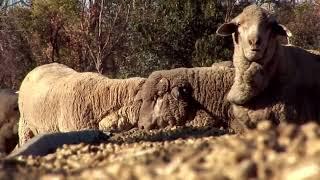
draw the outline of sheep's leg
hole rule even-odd
[[[126,116],[119,115],[118,112],[112,112],[112,113],[103,118],[99,123],[99,130],[116,132],[119,131],[128,130],[132,128],[133,126],[130,122]]]
[[[239,105],[244,104],[254,97],[258,95],[265,89],[267,82],[267,78],[265,74],[264,75],[263,67],[259,64],[254,62],[250,64],[249,68],[242,73],[240,72],[236,73],[235,81],[230,90],[227,96],[227,100],[232,103],[237,104]]]
[[[227,95],[227,100],[232,103],[237,104],[244,104],[246,102],[247,98],[246,92],[243,91],[243,89],[247,89],[242,87],[245,85],[241,84],[240,84],[236,82],[235,82],[232,86]]]
[[[245,83],[240,83],[239,81],[235,81],[228,93],[227,96],[227,100],[232,103],[240,105],[244,104],[252,98],[252,91],[253,91],[249,84]]]
[[[107,130],[114,131],[116,130],[118,126],[118,122],[120,118],[116,112],[112,112],[112,113],[103,118],[99,123],[99,130],[103,130],[105,131]]]
[[[230,107],[232,108],[233,118],[231,118],[230,123],[230,127],[234,132],[238,133],[242,133],[246,132],[249,128],[253,126],[253,125],[249,116],[249,109],[245,108],[245,107],[234,104]]]
[[[99,129],[102,130],[115,131],[119,131],[128,130],[132,128],[136,125],[137,112],[134,112],[134,106],[124,106],[118,110],[109,114],[105,117],[99,122]]]
[[[32,131],[28,126],[25,119],[22,118],[24,117],[20,117],[18,129],[19,141],[19,146],[21,146],[27,142],[27,141],[33,137],[34,137],[34,133]]]

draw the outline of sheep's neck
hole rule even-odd
[[[233,56],[233,60],[235,68],[235,77],[234,82],[247,82],[249,81],[243,78],[245,78],[244,73],[249,69],[250,65],[254,62],[259,64],[263,67],[263,71],[265,84],[266,86],[259,90],[262,91],[269,86],[271,79],[273,79],[278,69],[279,59],[278,57],[279,55],[278,51],[280,46],[278,42],[274,40],[271,40],[274,42],[272,42],[268,45],[267,49],[264,54],[264,57],[260,59],[257,61],[251,61],[246,58],[244,54],[243,50],[240,46],[235,44],[235,47]],[[251,85],[247,86],[251,88]],[[261,72],[257,72],[255,73],[259,73]]]

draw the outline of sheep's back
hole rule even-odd
[[[77,124],[79,125],[76,129],[83,127],[97,128],[99,121],[109,114],[119,109],[124,106],[128,105],[133,102],[136,95],[145,79],[141,78],[117,79],[110,79],[101,75],[94,73],[79,73],[68,77],[67,81],[62,81],[56,86],[61,86],[66,87],[67,91],[59,93],[60,97],[64,97],[66,103],[67,103],[66,107],[62,110],[61,119],[73,119],[79,123],[75,124],[66,125],[72,127]],[[73,123],[73,120],[68,122]],[[71,113],[67,113],[70,111]]]
[[[18,103],[21,114],[21,119],[26,122],[33,131],[46,131],[57,130],[58,128],[56,124],[57,114],[59,111],[59,105],[60,97],[58,96],[52,97],[52,94],[56,94],[57,91],[63,91],[61,86],[60,88],[56,86],[57,82],[63,81],[67,77],[77,72],[61,64],[54,63],[51,64],[40,66],[36,68],[27,74],[22,83],[20,87]]]
[[[84,129],[97,129],[99,121],[105,116],[111,112],[121,108],[124,104],[132,102],[138,90],[144,81],[144,78],[115,79],[111,79],[96,73],[87,72],[79,73],[63,65],[57,64],[51,64],[38,67],[28,74],[21,86],[20,93],[22,99],[19,103],[24,111],[23,116],[34,131],[39,132],[47,132],[66,131]]]

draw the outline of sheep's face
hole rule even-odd
[[[178,83],[171,82],[171,86],[167,78],[162,78],[156,85],[153,90],[145,90],[142,94],[142,104],[140,110],[138,125],[140,129],[147,129],[162,128],[167,126],[182,125],[185,123],[187,117],[189,106],[189,102],[192,97],[191,92],[191,87],[188,82],[181,81]]]
[[[218,28],[217,33],[219,35],[226,36],[232,34],[234,43],[236,48],[240,48],[237,53],[241,53],[248,60],[257,62],[261,59],[268,54],[273,54],[274,48],[276,45],[276,38],[278,35],[283,36],[291,36],[290,31],[285,27],[277,23],[273,16],[264,9],[256,5],[250,5],[244,9],[242,13],[229,22],[222,25]]]

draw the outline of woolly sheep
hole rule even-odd
[[[136,125],[138,116],[128,114],[132,108],[125,108],[128,106],[135,106],[135,99],[141,87],[145,80],[144,78],[114,79],[110,79],[99,74],[89,72],[79,73],[64,65],[56,63],[53,63],[37,67],[27,74],[21,85],[19,92],[19,107],[21,114],[19,122],[19,144],[22,145],[30,138],[38,134],[54,132],[65,132],[77,130],[105,128],[111,126],[116,129],[118,125],[122,128],[130,128]],[[109,123],[107,126],[102,124],[107,122],[103,119],[110,119],[116,115],[130,117],[130,120],[126,121],[124,125],[114,122],[115,124]],[[116,111],[121,110],[121,112]]]
[[[142,88],[142,102],[138,124],[140,128],[150,129],[176,125],[183,125],[187,122],[196,118],[198,115],[208,117],[208,119],[212,125],[218,127],[222,126],[227,127],[227,120],[230,116],[230,104],[224,100],[227,93],[231,87],[234,76],[233,69],[228,67],[218,66],[213,67],[191,68],[182,68],[167,70],[155,71],[148,77]],[[201,115],[196,113],[202,111]],[[203,118],[197,118],[200,120]]]
[[[227,97],[230,102],[237,104],[243,104],[259,94],[268,86],[271,79],[276,76],[278,77],[283,74],[283,77],[288,83],[293,79],[299,80],[293,76],[292,72],[295,72],[297,64],[302,64],[300,61],[304,63],[302,67],[297,67],[300,69],[298,75],[302,77],[308,78],[309,76],[303,73],[310,65],[315,64],[318,57],[311,55],[301,49],[291,46],[284,46],[279,44],[277,37],[280,36],[292,36],[291,32],[284,26],[278,23],[272,15],[266,10],[254,4],[247,7],[236,17],[229,22],[222,25],[218,28],[217,33],[219,35],[225,36],[232,35],[234,44],[234,49],[233,60],[236,71],[234,83]]]
[[[18,96],[16,92],[10,89],[0,89],[0,152],[8,153],[9,152],[15,147],[18,142],[18,121],[19,117],[18,102]]]
[[[241,106],[236,104],[232,104],[232,110],[233,114],[237,121],[233,121],[239,124],[240,129],[250,128],[254,128],[260,120],[271,120],[275,125],[285,121],[291,123],[302,124],[307,122],[312,121],[319,123],[320,121],[320,103],[319,84],[315,84],[311,86],[302,85],[298,85],[290,89],[286,89],[286,91],[283,91],[283,84],[282,79],[274,79],[266,89],[256,98],[251,99],[249,102]],[[235,128],[234,124],[232,128]]]

